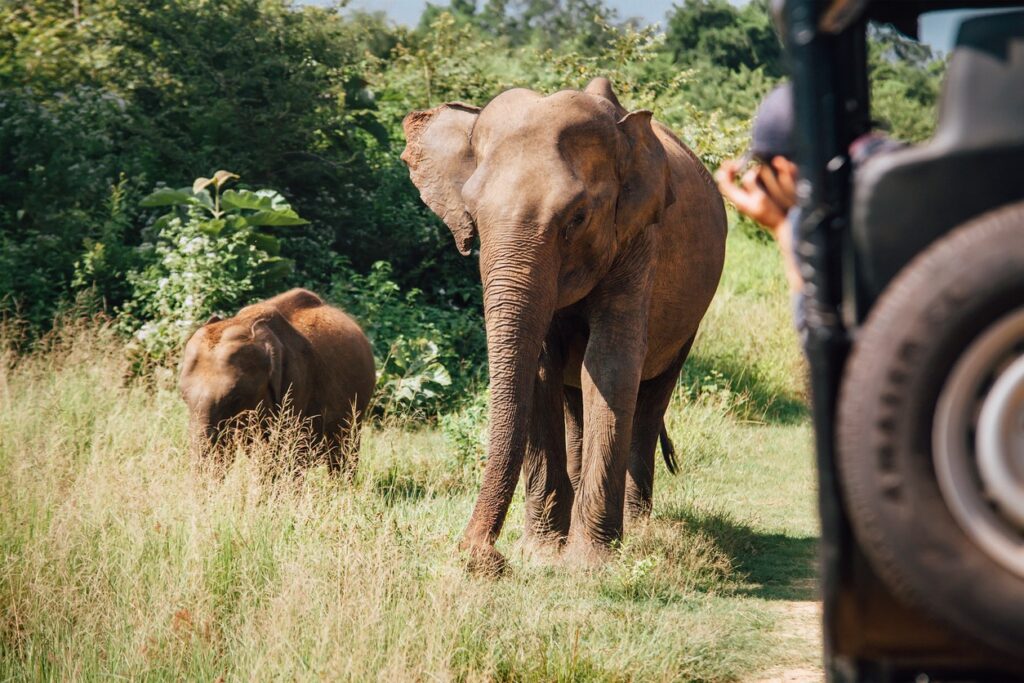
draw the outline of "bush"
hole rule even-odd
[[[441,430],[456,461],[463,470],[480,471],[486,462],[487,456],[487,423],[489,391],[485,390],[474,395],[472,399],[458,411],[445,414],[440,419]]]
[[[132,161],[126,157],[119,138],[127,122],[122,101],[91,88],[78,87],[50,99],[29,90],[0,90],[0,282],[0,313],[14,313],[28,321],[37,333],[47,329],[60,305],[69,302],[75,261],[99,242],[104,242],[128,215],[125,208],[139,186],[122,178],[134,178]]]
[[[712,168],[745,148],[755,105],[786,71],[765,0],[735,6],[726,0],[682,0],[672,9],[664,32],[619,19],[603,0],[470,1],[427,9],[417,29],[393,26],[383,14],[354,13],[282,0],[96,0],[81,2],[0,3],[0,315],[29,322],[27,342],[50,327],[55,316],[75,301],[87,311],[121,312],[121,324],[147,359],[165,361],[190,329],[211,312],[230,313],[248,300],[299,285],[330,295],[365,323],[381,366],[382,411],[429,415],[459,408],[484,380],[486,355],[476,261],[460,257],[444,224],[425,207],[398,156],[405,142],[400,122],[409,111],[457,99],[482,105],[505,89],[521,86],[544,92],[581,87],[594,76],[609,76],[625,107],[651,109]],[[873,107],[900,139],[919,140],[930,134],[943,61],[890,29],[874,27],[869,34]],[[311,222],[286,228],[229,221],[210,212],[218,187],[181,193],[171,215],[152,224],[138,200],[154,186],[225,164],[258,187],[277,187]],[[740,219],[738,230],[767,239],[749,221]],[[258,210],[242,207],[240,216],[254,216]]]
[[[292,267],[291,262],[280,257],[280,240],[268,231],[275,227],[300,225],[305,223],[278,192],[271,190],[220,190],[237,175],[220,170],[212,178],[198,178],[191,188],[159,188],[142,201],[144,208],[171,207],[171,212],[160,217],[153,225],[154,243],[144,245],[148,265],[127,275],[133,294],[122,310],[122,325],[132,332],[145,357],[156,362],[166,361],[171,353],[177,351],[188,335],[204,318],[214,313],[231,316],[242,304],[277,291]]]
[[[328,297],[361,322],[373,345],[378,367],[378,412],[387,414],[396,412],[429,417],[458,406],[483,378],[486,355],[486,341],[481,313],[475,310],[427,303],[418,289],[403,290],[393,279],[391,265],[386,262],[377,262],[366,276],[359,274],[340,258],[335,268],[337,275]]]
[[[128,275],[137,262],[137,251],[125,243],[125,238],[131,227],[131,218],[127,195],[127,178],[123,173],[119,181],[111,187],[106,207],[106,215],[97,228],[95,236],[87,236],[83,239],[81,255],[74,263],[71,284],[73,289],[80,292],[78,303],[85,304],[87,311],[111,312],[125,302],[132,293]]]

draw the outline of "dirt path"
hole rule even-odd
[[[821,643],[821,603],[817,601],[780,601],[775,605],[779,612],[778,631],[777,635],[784,643],[785,650],[790,654],[787,662],[755,676],[749,683],[819,683],[825,679],[820,663]]]

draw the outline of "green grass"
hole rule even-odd
[[[785,605],[813,599],[813,562],[816,533],[809,433],[802,401],[801,368],[775,248],[736,232],[730,238],[726,275],[670,411],[668,424],[680,454],[682,473],[674,478],[659,469],[653,520],[632,530],[607,566],[591,571],[528,562],[515,550],[523,520],[518,497],[498,547],[511,558],[512,572],[498,581],[466,575],[455,547],[474,500],[478,470],[439,429],[374,428],[366,433],[360,470],[354,482],[335,481],[319,466],[303,476],[267,476],[267,463],[294,457],[297,445],[285,431],[264,447],[245,449],[221,477],[193,465],[187,456],[185,407],[166,379],[124,383],[123,346],[109,331],[88,326],[56,337],[48,349],[0,365],[0,680],[126,678],[233,680],[300,679],[361,680],[741,680],[781,666],[804,666],[818,658],[813,642],[787,634]]]

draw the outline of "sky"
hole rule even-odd
[[[962,11],[946,11],[925,15],[921,21],[921,40],[935,49],[947,53],[954,42],[956,29],[966,12]],[[426,0],[349,0],[349,8],[373,11],[384,11],[395,22],[410,25],[416,24],[422,11],[426,4]],[[678,0],[607,0],[608,5],[618,10],[620,17],[638,17],[649,23],[664,23],[665,15]],[[330,0],[307,0],[312,4],[330,4]],[[445,0],[434,0],[434,4],[442,5],[447,4]],[[743,0],[730,0],[736,4],[743,4]]]

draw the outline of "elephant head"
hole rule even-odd
[[[272,410],[279,405],[287,386],[285,375],[282,343],[267,320],[237,322],[230,320],[223,321],[214,316],[190,338],[186,346],[179,382],[180,391],[190,411],[190,426],[193,448],[197,449],[216,444],[230,420],[247,411],[259,409]]]
[[[596,79],[583,91],[562,91],[546,97],[522,88],[503,92],[482,109],[456,102],[409,114],[403,124],[408,143],[402,156],[424,201],[451,229],[460,253],[469,254],[475,238],[479,238],[491,388],[489,455],[483,486],[464,543],[473,548],[494,544],[518,478],[530,402],[541,346],[555,311],[583,299],[609,270],[619,252],[647,226],[659,222],[663,211],[673,200],[666,154],[652,127],[651,111],[624,111],[606,79]]]

